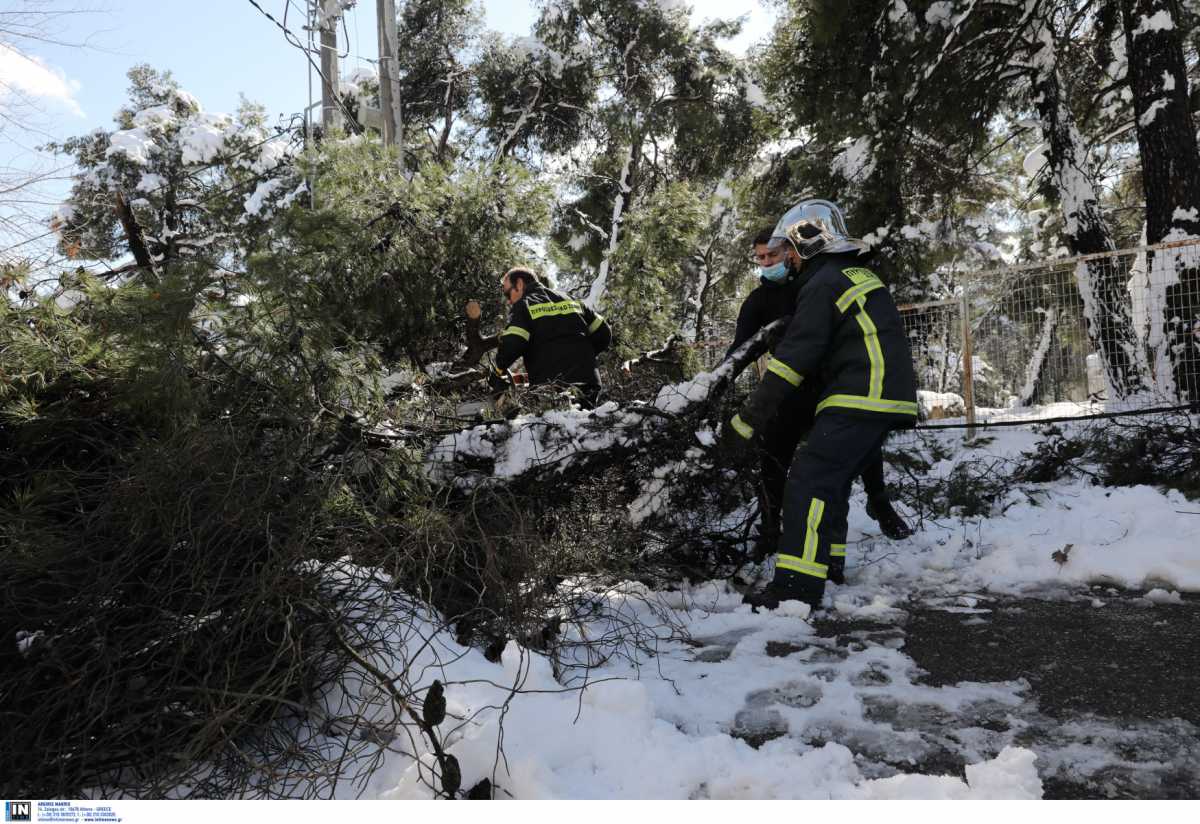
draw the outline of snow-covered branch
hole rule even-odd
[[[623,407],[612,401],[594,410],[557,410],[538,415],[520,416],[510,421],[481,425],[444,437],[425,455],[426,474],[437,483],[469,488],[484,484],[510,484],[546,473],[559,473],[597,467],[665,441],[688,436],[708,416],[736,378],[767,349],[772,333],[786,322],[784,318],[763,328],[714,370],[698,374],[690,380],[662,387],[652,403],[639,402]]]

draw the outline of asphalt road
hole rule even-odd
[[[1046,798],[1200,798],[1200,596],[1185,596],[1182,604],[1152,604],[1138,593],[1097,588],[1047,593],[1042,597],[982,599],[973,611],[916,601],[905,606],[908,618],[897,625],[866,625],[817,620],[821,635],[840,645],[875,634],[902,634],[904,652],[920,667],[916,679],[933,687],[971,682],[1022,682],[1028,700],[1016,709],[992,712],[988,717],[958,719],[915,711],[890,711],[890,724],[909,728],[931,742],[954,742],[956,725],[994,736],[995,744],[1010,743],[1035,750]],[[934,746],[917,771],[962,775],[963,759],[955,746]]]

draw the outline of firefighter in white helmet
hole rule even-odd
[[[780,253],[789,272],[801,281],[792,320],[769,362],[762,381],[723,433],[723,440],[748,445],[805,381],[816,381],[821,388],[812,429],[790,468],[784,494],[783,525],[773,581],[761,592],[747,595],[747,603],[774,609],[783,600],[799,600],[819,608],[831,567],[844,561],[851,482],[876,457],[890,430],[914,426],[917,419],[916,386],[911,354],[900,315],[885,284],[858,258],[866,245],[848,236],[839,209],[828,201],[807,200],[790,209],[778,223],[770,245]]]

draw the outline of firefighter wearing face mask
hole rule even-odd
[[[761,592],[745,596],[750,604],[774,609],[783,600],[798,600],[819,607],[831,566],[845,554],[848,504],[852,480],[877,456],[890,430],[914,426],[917,418],[916,385],[910,350],[898,310],[883,282],[857,258],[864,245],[847,237],[840,211],[827,201],[809,200],[794,206],[780,221],[770,242],[798,286],[792,319],[774,351],[760,384],[721,435],[726,442],[747,444],[763,433],[776,415],[794,401],[806,381],[820,386],[812,430],[792,463],[784,491],[783,526],[773,581]]]
[[[761,471],[758,487],[760,520],[754,554],[759,559],[775,551],[781,530],[781,511],[785,481],[797,447],[813,425],[821,388],[814,380],[802,384],[799,391],[784,401],[774,416],[758,435]],[[733,343],[726,352],[726,358],[764,327],[775,321],[792,314],[802,282],[798,272],[791,272],[783,260],[782,249],[771,245],[774,226],[760,231],[753,241],[752,261],[758,266],[760,284],[748,294],[739,311]],[[878,522],[883,535],[898,540],[913,534],[911,528],[893,507],[884,480],[882,453],[876,453],[860,475],[867,498],[867,515]],[[834,583],[841,583],[844,559],[836,556],[830,572]],[[841,214],[835,205],[829,204],[832,213]]]

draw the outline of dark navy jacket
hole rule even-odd
[[[611,330],[605,319],[580,302],[541,285],[529,283],[522,298],[510,307],[508,325],[501,333],[496,363],[500,369],[508,369],[519,357],[523,357],[531,385],[558,382],[598,388],[601,381],[596,366],[596,355],[608,348],[611,341]]]
[[[754,427],[761,425],[780,401],[794,393],[805,380],[817,380],[822,388],[816,411],[892,419],[897,426],[913,426],[917,418],[916,383],[908,340],[897,308],[884,283],[853,254],[817,255],[802,270],[792,320],[769,362],[765,376],[748,403],[744,421]]]

